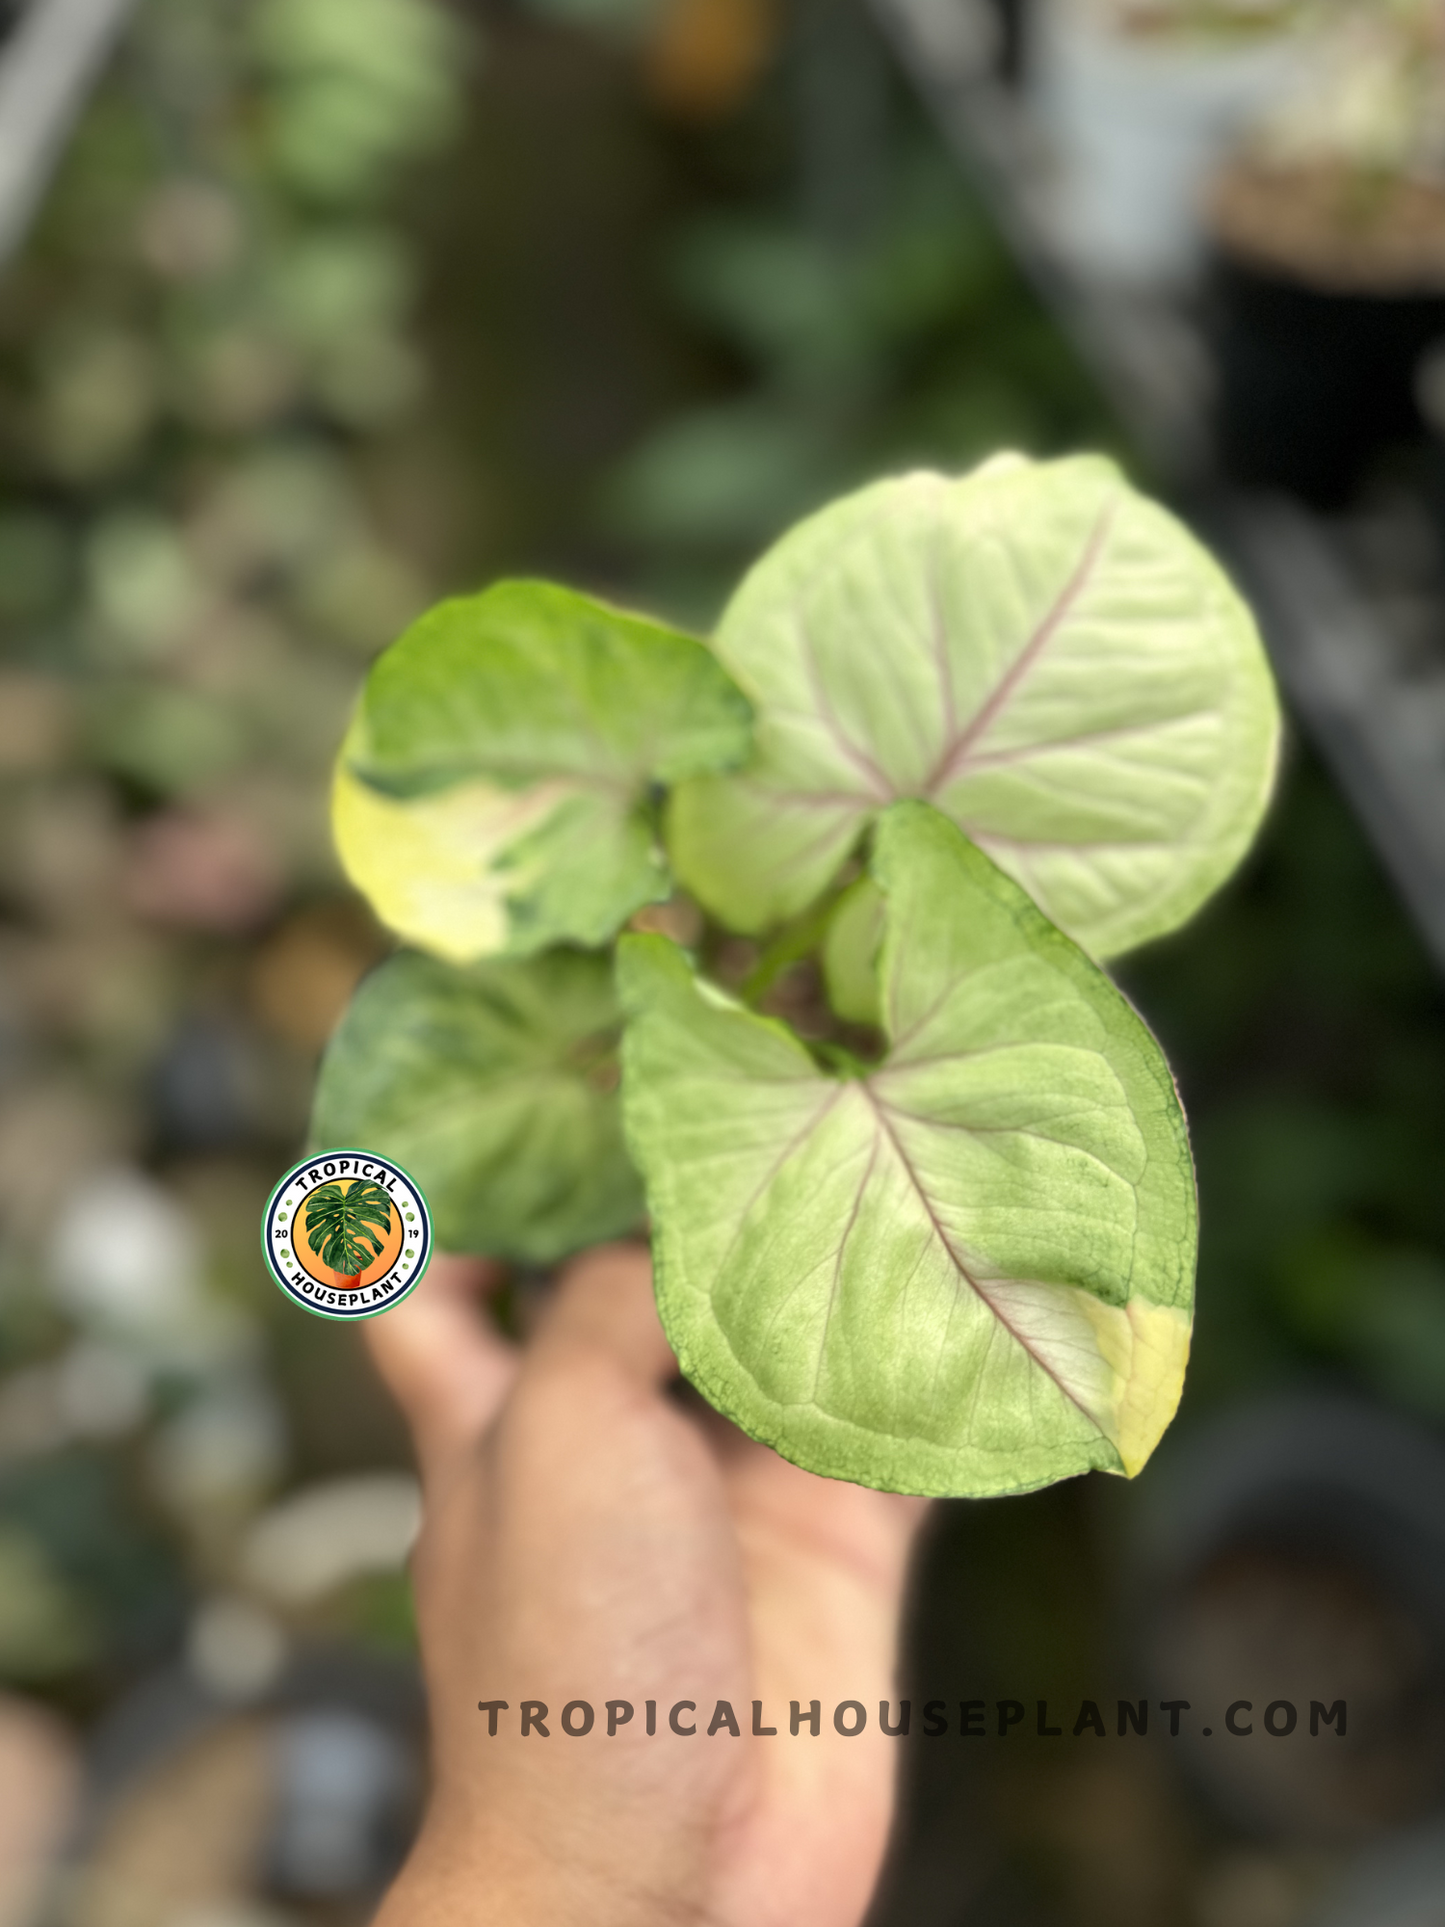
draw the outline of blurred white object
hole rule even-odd
[[[207,1600],[198,1609],[189,1628],[186,1647],[187,1666],[200,1683],[217,1698],[241,1703],[259,1697],[275,1684],[285,1664],[287,1649],[286,1634],[273,1616],[249,1600],[224,1594]]]
[[[366,1888],[378,1877],[377,1836],[380,1826],[410,1788],[411,1764],[401,1742],[381,1725],[348,1711],[304,1713],[284,1722],[279,1737],[278,1831],[272,1847],[277,1883],[291,1893],[319,1895],[344,1893]]]
[[[416,1537],[421,1517],[420,1489],[414,1477],[397,1473],[379,1473],[338,1479],[300,1491],[270,1509],[252,1527],[242,1555],[243,1574],[252,1586],[278,1603],[295,1606],[314,1602],[357,1576],[400,1571]]]
[[[22,237],[38,205],[73,122],[134,0],[31,0],[0,59],[0,260],[11,253]]]
[[[117,1165],[91,1174],[62,1200],[51,1238],[49,1265],[52,1292],[59,1304],[101,1343],[131,1350],[146,1367],[201,1375],[244,1362],[255,1353],[259,1336],[240,1306],[207,1294],[203,1286],[204,1258],[199,1233],[191,1214],[169,1191],[139,1170]]]
[[[1292,82],[1302,63],[1306,41],[1298,31],[1230,42],[1161,35],[1146,38],[1124,32],[1105,8],[1088,0],[1050,0],[1040,26],[1037,94],[1058,156],[1058,232],[1061,245],[1091,275],[1155,286],[1189,281],[1203,254],[1202,201],[1211,175],[1241,128]]]
[[[65,1309],[84,1321],[96,1321],[122,1330],[170,1323],[183,1318],[193,1305],[202,1268],[199,1240],[190,1216],[168,1192],[138,1171],[115,1167],[88,1178],[63,1204],[51,1249],[51,1270],[55,1294]]]

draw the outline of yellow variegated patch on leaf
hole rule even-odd
[[[678,631],[548,583],[503,581],[480,595],[443,603],[418,620],[372,667],[343,751],[334,791],[334,832],[345,868],[382,919],[410,940],[455,963],[497,954],[529,954],[559,943],[601,946],[638,908],[668,895],[671,885],[656,823],[660,784],[740,764],[750,747],[749,707],[704,644]]]
[[[336,849],[348,877],[370,902],[378,917],[406,940],[456,964],[505,950],[509,939],[508,893],[529,881],[499,862],[531,831],[547,821],[567,799],[577,794],[575,785],[553,781],[510,792],[485,781],[464,783],[437,794],[404,801],[372,788],[350,773],[344,760],[338,764],[333,781],[332,824]]]

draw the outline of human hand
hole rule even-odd
[[[892,1695],[901,1590],[921,1503],[813,1476],[754,1443],[693,1397],[668,1392],[677,1370],[656,1314],[645,1251],[616,1245],[591,1252],[568,1268],[530,1343],[521,1352],[494,1333],[475,1300],[497,1271],[477,1261],[440,1257],[411,1299],[366,1326],[375,1362],[412,1424],[426,1501],[412,1572],[432,1728],[433,1794],[419,1840],[374,1927],[610,1927],[685,1922],[721,1927],[853,1927],[867,1909],[891,1822],[897,1746],[878,1731],[878,1702]],[[868,1727],[854,1739],[834,1731],[832,1709],[848,1698],[869,1709]],[[820,1737],[789,1733],[789,1702],[821,1701]],[[559,1715],[571,1700],[591,1703],[597,1721],[586,1736],[566,1736]],[[520,1735],[521,1700],[544,1700],[550,1737]],[[696,1702],[695,1735],[671,1732],[668,1711],[681,1699]],[[720,1700],[731,1703],[742,1736],[706,1729]],[[605,1701],[630,1701],[635,1714],[608,1737]],[[507,1700],[494,1738],[479,1701]],[[754,1700],[776,1737],[752,1736]],[[646,1701],[657,1701],[656,1735],[645,1733]]]

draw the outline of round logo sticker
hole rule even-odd
[[[432,1251],[431,1217],[419,1185],[394,1161],[363,1149],[345,1147],[325,1150],[292,1166],[270,1196],[262,1223],[262,1244],[267,1266],[281,1290],[303,1308],[323,1317],[342,1320],[364,1319],[387,1310],[405,1298],[424,1274]]]

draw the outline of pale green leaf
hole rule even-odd
[[[637,907],[666,897],[671,886],[655,829],[658,785],[738,765],[749,752],[749,706],[705,647],[691,637],[557,586],[505,581],[477,596],[443,603],[414,624],[373,666],[343,750],[334,792],[333,825],[343,864],[383,919],[411,941],[457,963],[492,954],[527,954],[557,943],[604,944]]]
[[[716,652],[755,706],[755,755],[744,771],[684,783],[671,800],[667,844],[680,880],[728,924],[751,932],[798,914],[827,887],[876,813],[896,798],[927,799],[948,815],[1093,956],[1110,956],[1179,926],[1227,879],[1253,838],[1273,784],[1280,719],[1272,682],[1253,619],[1214,561],[1172,516],[1134,491],[1110,461],[1090,456],[1043,464],[1005,456],[958,480],[924,472],[877,484],[824,510],[788,533],[750,573],[725,611]]]
[[[927,805],[901,802],[880,817],[872,868],[886,900],[886,929],[879,969],[887,1056],[852,1078],[829,1075],[792,1033],[696,979],[682,953],[660,937],[625,937],[620,952],[625,1122],[653,1214],[658,1307],[684,1371],[709,1399],[753,1435],[815,1472],[899,1491],[980,1496],[1029,1489],[1096,1467],[1133,1476],[1151,1452],[1177,1405],[1189,1340],[1196,1241],[1195,1186],[1184,1121],[1164,1057],[1136,1014],[1107,979],[984,854]]]
[[[623,1143],[616,1086],[619,1015],[608,964],[603,958],[562,951],[522,962],[498,960],[459,969],[416,953],[398,953],[364,981],[324,1055],[310,1135],[314,1144],[353,1144],[397,1159],[422,1185],[441,1247],[543,1263],[638,1226],[643,1210],[640,1187]]]

